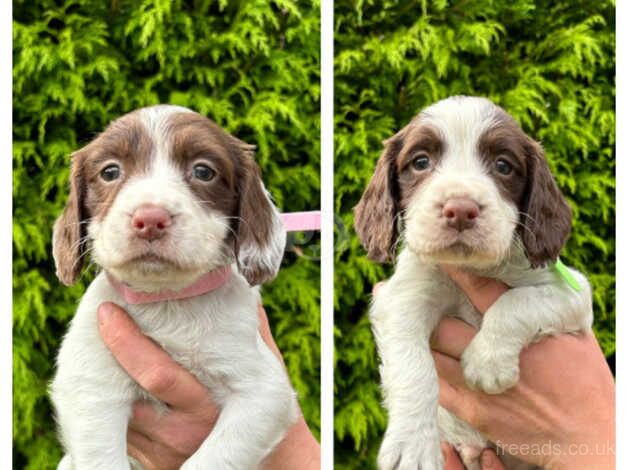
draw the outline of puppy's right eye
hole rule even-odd
[[[121,173],[120,168],[117,164],[109,165],[102,170],[101,169],[100,175],[103,180],[107,182],[110,182],[119,178]]]
[[[208,181],[212,180],[216,173],[208,165],[202,164],[196,164],[193,168],[192,174],[194,178],[204,181]]]
[[[419,171],[423,171],[429,168],[430,166],[430,158],[425,154],[423,153],[416,156],[412,162],[412,165],[414,169]]]

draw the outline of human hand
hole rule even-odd
[[[465,470],[465,467],[453,446],[447,443],[443,443],[441,446],[444,458],[444,470]],[[484,449],[480,455],[480,466],[481,470],[505,470],[504,466],[497,456],[493,449]]]
[[[98,310],[99,329],[105,343],[120,364],[141,387],[168,405],[168,413],[160,414],[148,402],[135,402],[127,434],[128,453],[148,470],[161,470],[178,469],[199,447],[211,431],[221,411],[213,401],[208,389],[189,372],[178,364],[162,349],[142,333],[126,312],[114,304],[105,302]],[[320,447],[302,416],[288,431],[284,439],[265,460],[263,467],[272,470],[320,469]],[[260,323],[260,334],[272,352],[281,360],[281,355],[272,337],[265,312],[260,305],[258,312]]]
[[[475,334],[475,330],[463,322],[452,318],[446,318],[441,322],[432,338],[433,354],[439,378],[441,405],[477,429],[507,452],[525,461],[551,469],[578,468],[614,469],[614,417],[615,391],[613,378],[598,344],[592,334],[574,335],[566,334],[545,338],[523,350],[520,357],[521,373],[519,383],[502,394],[488,395],[471,389],[465,384],[459,358]],[[469,275],[465,272],[444,268],[445,272],[456,282],[480,312],[484,313],[508,287],[498,281]]]

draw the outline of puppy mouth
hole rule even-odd
[[[157,254],[152,252],[148,252],[131,258],[128,262],[131,263],[139,263],[160,264],[177,264],[172,260],[159,254]]]
[[[439,251],[447,251],[454,255],[466,257],[466,256],[470,256],[477,252],[477,249],[473,246],[463,241],[456,241],[444,247]]]
[[[149,250],[139,253],[132,254],[121,263],[119,267],[123,267],[133,266],[142,270],[151,272],[158,271],[166,271],[170,270],[183,271],[187,269],[179,261],[157,251],[150,249]]]
[[[487,250],[486,242],[485,238],[474,228],[461,231],[451,227],[444,226],[438,228],[428,239],[424,239],[423,242],[416,244],[415,248],[420,255],[435,259],[443,258],[452,259],[465,259],[480,256]]]

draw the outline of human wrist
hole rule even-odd
[[[583,436],[579,439],[574,439],[570,443],[566,443],[561,446],[561,453],[559,457],[546,468],[552,470],[566,470],[576,468],[594,468],[597,470],[614,470],[616,465],[615,458],[615,443],[614,424],[610,424],[598,429],[599,432],[592,432],[587,436]]]
[[[302,415],[300,415],[296,423],[289,428],[284,438],[265,460],[263,467],[266,470],[320,470],[320,445],[314,436],[313,436]]]
[[[614,455],[605,454],[607,455],[570,455],[564,456],[560,459],[546,466],[547,470],[571,470],[577,468],[593,468],[597,470],[615,470],[615,459]]]

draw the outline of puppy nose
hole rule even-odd
[[[170,214],[167,210],[161,207],[150,204],[143,204],[136,209],[132,216],[131,221],[132,229],[137,237],[150,241],[158,239],[164,236],[172,222]]]
[[[460,232],[472,228],[475,224],[475,220],[479,214],[479,208],[476,202],[468,198],[452,198],[445,203],[442,210],[442,214],[445,218],[448,226],[456,229]]]

